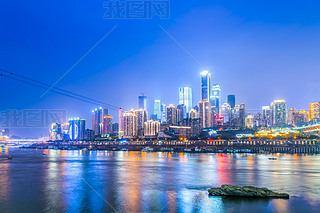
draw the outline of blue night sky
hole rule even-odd
[[[319,100],[320,82],[320,3],[316,1],[265,1],[191,0],[187,1],[177,0],[171,1],[171,18],[162,20],[156,17],[146,20],[134,20],[104,19],[103,1],[82,0],[58,1],[48,0],[18,1],[1,1],[0,6],[0,67],[52,85],[57,80],[112,28],[118,25],[107,37],[69,72],[56,86],[65,89],[127,109],[136,108],[138,104],[137,96],[143,92],[148,98],[149,115],[155,99],[160,99],[166,104],[178,104],[178,87],[189,86],[193,88],[193,106],[200,100],[200,73],[203,68],[162,30],[159,25],[166,30],[180,43],[207,69],[212,73],[212,82],[222,84],[222,101],[226,101],[226,94],[236,94],[236,103],[245,103],[248,109],[261,109],[261,105],[268,105],[276,98],[286,99],[289,107],[295,107],[299,109],[307,109],[310,102]],[[0,110],[15,109],[67,109],[69,117],[77,116],[87,119],[88,127],[91,127],[91,110],[99,106],[80,101],[51,92],[40,98],[45,90],[4,78],[0,78],[1,99]],[[48,128],[27,130],[23,129],[12,129],[11,133],[26,136],[48,135]],[[117,111],[110,111],[111,115],[117,118]]]

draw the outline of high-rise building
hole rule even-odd
[[[224,103],[221,107],[221,113],[220,113],[224,118],[224,123],[229,123],[231,118],[231,107],[228,103]]]
[[[263,126],[267,127],[271,127],[272,125],[272,116],[271,107],[269,106],[263,106],[262,108],[262,112],[263,124],[264,122]]]
[[[147,110],[147,96],[146,96],[142,93],[139,97],[138,95],[139,109],[143,109]]]
[[[309,119],[310,121],[316,118],[320,118],[320,102],[312,102],[314,103],[310,103],[309,106]]]
[[[52,123],[54,124],[51,124],[49,131],[50,131],[50,137],[49,135],[50,140],[55,141],[59,140],[63,140],[63,135],[61,129],[61,124],[56,123]]]
[[[112,131],[112,118],[113,120],[112,116],[104,116],[104,123],[103,127],[104,127],[102,135],[103,134],[110,134]]]
[[[186,106],[182,104],[181,104],[177,106],[177,120],[178,124],[180,122],[185,118],[186,118]]]
[[[262,113],[258,112],[258,113],[254,115],[254,122],[253,126],[256,127],[261,127],[265,126],[265,123],[263,118]]]
[[[271,104],[272,112],[272,125],[275,127],[282,127],[286,126],[287,116],[287,104],[285,100],[276,100]]]
[[[85,139],[91,141],[89,140],[94,140],[94,131],[90,129],[86,129],[85,132]]]
[[[201,72],[201,95],[202,101],[209,101],[210,95],[210,85],[211,75],[209,71],[206,70]]]
[[[155,100],[154,103],[154,115],[155,115],[157,120],[161,120],[161,101],[159,100]]]
[[[246,128],[250,128],[250,129],[254,127],[254,121],[253,123],[254,119],[254,116],[252,115],[248,115],[245,119],[245,126]]]
[[[162,103],[161,106],[160,111],[161,109],[161,123],[165,123],[167,120],[167,116],[166,118],[167,114],[166,109],[167,109],[166,105]]]
[[[124,134],[124,116],[123,118],[124,113],[122,108],[119,108],[119,128],[118,132],[119,138],[122,138]]]
[[[145,121],[144,128],[144,135],[147,136],[157,136],[160,130],[160,122],[158,121],[154,121],[150,120],[146,122]]]
[[[309,118],[309,112],[305,110],[300,110],[299,113],[303,115],[304,119],[304,123],[308,123],[310,121]]]
[[[238,123],[240,127],[245,127],[246,110],[245,104],[243,103],[240,104],[239,115],[239,121]]]
[[[213,112],[214,110],[216,114],[219,114],[220,112],[221,93],[221,86],[218,84],[213,84],[210,97],[211,108]]]
[[[137,124],[137,115],[135,110],[130,110],[132,111],[126,112],[124,114],[124,137],[127,138],[133,138],[137,136],[138,135]]]
[[[85,139],[85,119],[77,118],[71,118],[73,119],[69,119],[69,136],[70,140],[81,140]]]
[[[184,112],[184,117],[182,118],[186,118],[187,117],[187,113],[192,109],[192,89],[189,87],[181,87],[183,88],[179,88],[179,105],[184,105],[186,109]]]
[[[61,124],[61,130],[63,137],[64,140],[69,140],[69,122]]]
[[[113,123],[112,126],[112,132],[114,133],[118,133],[119,131],[119,123]]]
[[[144,125],[147,120],[147,111],[144,109],[139,109],[136,111],[137,117],[137,126],[138,136],[143,136],[144,134]]]
[[[227,100],[227,101],[231,108],[232,110],[235,106],[235,95],[228,95]]]
[[[197,110],[193,109],[191,110],[190,110],[189,114],[189,118],[192,119],[198,119],[199,118],[199,114]]]
[[[297,127],[301,126],[307,123],[305,121],[305,117],[304,115],[300,113],[296,113],[294,116],[294,126]]]
[[[96,136],[103,134],[104,128],[104,117],[108,115],[108,109],[105,109],[101,107],[98,109],[96,109],[92,111],[92,129],[93,129]]]
[[[234,105],[236,106],[232,109],[231,110],[230,122],[230,126],[235,127],[235,126],[239,126],[240,109],[240,105]],[[231,106],[230,107],[231,109]]]
[[[177,111],[178,111],[176,107],[171,104],[169,106],[168,105],[166,110],[167,114],[166,116],[167,120],[167,124],[172,125],[176,125],[178,121],[177,116],[178,116]]]
[[[290,108],[287,112],[287,124],[290,125],[294,126],[295,124],[295,114],[297,114],[297,110],[294,108]]]
[[[207,128],[212,127],[211,120],[212,122],[211,115],[211,105],[209,101],[200,101],[199,104],[199,116],[201,123],[202,128]]]

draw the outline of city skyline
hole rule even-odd
[[[78,5],[80,11],[93,7],[95,12],[74,14],[74,18],[66,19],[57,26],[56,21],[74,10],[74,5],[57,3],[53,6],[57,11],[61,10],[62,17],[48,16],[45,12],[47,7],[36,1],[26,5],[14,5],[8,1],[4,6],[1,15],[7,24],[0,24],[4,28],[1,41],[3,60],[0,67],[5,69],[51,85],[65,73],[87,51],[112,29],[115,28],[105,39],[55,86],[121,107],[128,106],[128,109],[137,107],[137,94],[144,93],[148,96],[149,106],[156,98],[167,104],[177,104],[178,95],[175,91],[184,86],[193,88],[193,96],[195,100],[200,100],[200,84],[198,74],[204,70],[210,70],[213,78],[211,84],[220,83],[223,94],[223,103],[227,94],[236,94],[237,101],[245,103],[248,109],[260,109],[260,106],[269,105],[274,99],[285,99],[289,106],[307,110],[307,104],[318,100],[319,85],[318,59],[315,50],[319,44],[319,32],[316,25],[320,20],[317,3],[305,6],[309,10],[300,10],[301,4],[292,2],[285,19],[280,11],[276,11],[262,3],[250,2],[251,8],[244,7],[241,2],[235,1],[231,3],[206,1],[196,2],[185,2],[183,7],[176,2],[172,2],[170,20],[129,20],[122,22],[115,20],[105,20],[101,18],[104,12],[101,4],[86,3]],[[7,100],[1,104],[1,112],[10,109],[66,109],[69,117],[81,116],[90,121],[89,111],[100,106],[82,102],[65,97],[50,91],[40,99],[45,90],[5,78],[1,78],[1,91],[11,91],[2,93],[2,99]],[[14,129],[15,132],[31,136],[47,133],[46,128],[33,130]],[[9,12],[13,8],[17,8],[29,20],[22,20]],[[47,27],[40,30],[39,21],[36,15],[40,15]],[[185,52],[164,30],[165,30],[194,57]],[[89,16],[92,23],[79,25],[79,20],[87,20]],[[116,119],[118,111],[110,109],[110,113]],[[287,80],[293,73],[300,77]],[[66,30],[71,26],[77,33]],[[287,5],[287,1],[275,4]],[[187,38],[183,35],[194,35]],[[13,24],[19,26],[12,29]],[[195,31],[203,33],[194,34]]]
[[[153,114],[147,111],[147,101],[148,97],[142,92],[138,97],[138,108],[125,111],[119,107],[119,119],[118,123],[109,115],[108,110],[101,107],[92,111],[92,128],[86,130],[84,119],[71,119],[70,124],[63,124],[53,123],[50,128],[50,140],[79,140],[91,138],[93,132],[93,138],[125,139],[142,138],[151,138],[158,137],[158,134],[163,135],[167,138],[177,137],[188,138],[203,137],[208,128],[214,131],[219,129],[230,130],[240,130],[245,134],[248,130],[253,129],[259,135],[261,130],[263,133],[265,128],[273,129],[282,128],[287,128],[292,129],[284,131],[297,131],[294,128],[316,124],[320,123],[320,102],[314,102],[309,104],[309,111],[299,110],[293,107],[288,108],[286,100],[276,99],[268,106],[262,106],[260,110],[254,111],[246,109],[246,103],[236,103],[236,95],[227,95],[227,100],[222,105],[220,84],[210,84],[211,80],[211,75],[210,71],[206,70],[200,73],[201,93],[201,98],[197,105],[192,105],[193,101],[192,88],[188,87],[182,87],[178,89],[179,97],[179,104],[175,105],[171,104],[167,105],[159,100],[154,100],[153,105]],[[67,135],[62,130],[62,125],[68,126],[69,131]],[[75,121],[78,125],[72,125]],[[80,122],[84,123],[81,128]],[[74,128],[77,132],[75,137]]]

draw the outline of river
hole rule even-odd
[[[247,212],[319,212],[320,204],[320,155],[299,155],[233,154],[183,153],[143,152],[124,152],[65,150],[48,150],[22,149],[10,147],[0,151],[0,212]],[[223,184],[250,185],[261,187],[267,187],[275,191],[290,193],[290,199],[252,199],[217,197],[209,197],[207,190],[211,187],[216,187]],[[12,160],[6,159],[8,155],[13,156]],[[269,160],[270,156],[277,158],[277,160]]]

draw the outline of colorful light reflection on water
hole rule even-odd
[[[277,155],[278,160],[269,160],[270,155],[220,154],[163,153],[129,152],[86,151],[76,150],[30,150],[14,148],[10,148],[0,155],[0,212],[78,212],[82,211],[99,212],[169,212],[249,212],[257,211],[270,212],[300,212],[305,210],[317,212],[320,206],[320,155]],[[211,187],[215,187],[223,184],[251,185],[270,188],[276,191],[287,192],[292,196],[289,200],[275,199],[250,199],[209,197],[207,191]],[[14,160],[7,160],[6,155],[12,155]]]

